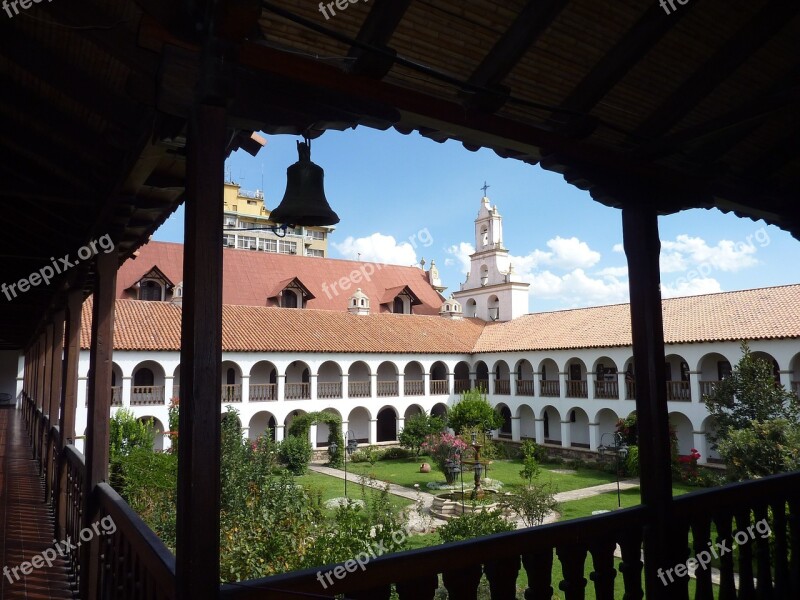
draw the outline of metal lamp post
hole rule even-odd
[[[602,458],[608,450],[615,453],[615,470],[617,489],[618,508],[621,508],[620,475],[621,466],[620,459],[624,460],[627,456],[628,452],[628,447],[624,440],[623,435],[619,432],[606,432],[601,435],[601,443],[597,449]],[[612,436],[613,445],[606,445],[602,442],[608,436]]]
[[[344,466],[344,485],[345,497],[347,497],[347,457],[352,455],[353,452],[357,449],[358,443],[352,431],[346,431],[345,436],[346,444],[345,449],[346,453],[343,460]],[[329,447],[330,452],[335,455],[339,448],[337,442],[332,442]]]

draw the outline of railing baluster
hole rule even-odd
[[[477,593],[482,574],[482,569],[481,565],[474,565],[468,568],[451,571],[445,571],[442,575],[444,585],[448,592],[449,597],[460,600],[477,600]]]
[[[693,547],[695,557],[701,556],[701,552],[704,559],[708,555],[710,560],[711,550],[710,546],[711,540],[711,533],[710,522],[707,516],[699,515],[694,521],[692,525],[693,538],[694,542]],[[710,566],[706,564],[706,568],[699,568],[695,571],[696,585],[696,593],[695,600],[713,600],[713,590]]]
[[[614,600],[614,581],[617,575],[617,571],[614,565],[614,553],[616,546],[615,540],[601,540],[593,541],[589,549],[592,559],[594,570],[589,576],[594,583],[596,600]]]
[[[642,587],[642,572],[643,568],[642,555],[642,532],[638,529],[628,529],[620,534],[619,541],[621,552],[621,562],[619,566],[619,570],[623,578],[625,593],[622,600],[641,600],[644,596],[644,591]]]
[[[739,563],[738,567],[739,581],[739,600],[751,599],[755,597],[755,589],[753,579],[753,556],[752,547],[749,541],[749,536],[747,529],[751,524],[751,511],[749,507],[744,507],[735,514],[736,522],[736,532],[734,540],[739,531],[743,531],[748,537],[748,542],[739,545],[738,549],[739,553]]]
[[[772,532],[775,542],[775,554],[773,561],[775,565],[775,594],[777,598],[790,597],[789,563],[788,563],[790,552],[787,543],[787,533],[786,502],[782,500],[772,504],[773,523]]]
[[[720,579],[719,600],[735,600],[736,594],[734,575],[734,566],[732,553],[730,551],[732,541],[731,536],[732,527],[731,524],[731,515],[727,512],[715,515],[714,520],[716,525],[717,535],[715,548],[719,550],[720,570]],[[727,552],[721,548],[728,548]]]
[[[422,578],[398,582],[395,586],[400,600],[433,600],[439,585],[439,578],[435,573]]]
[[[565,600],[584,600],[587,581],[583,576],[584,572],[584,566],[586,555],[586,548],[573,545],[557,547],[556,552],[561,563],[562,567],[562,571],[564,579],[559,583],[559,589],[563,591],[565,596]]]
[[[755,541],[756,547],[756,570],[758,597],[763,600],[769,600],[773,598],[772,589],[772,579],[770,555],[770,541],[769,537],[759,535],[753,530],[756,535]],[[754,507],[754,514],[755,522],[763,521],[768,523],[768,512],[766,504],[759,504]],[[747,544],[751,543],[750,536],[749,535]]]
[[[520,568],[520,557],[512,557],[506,559],[493,561],[486,563],[484,570],[489,582],[492,600],[516,600],[516,583]]]
[[[522,554],[522,564],[528,576],[528,587],[525,593],[525,600],[552,600],[554,592],[552,583],[553,549],[539,553]]]

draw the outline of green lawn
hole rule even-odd
[[[305,487],[311,493],[315,495],[317,492],[321,492],[321,497],[323,502],[338,497],[344,497],[344,480],[313,472],[309,472],[301,476],[295,477],[295,481]],[[362,499],[362,488],[358,483],[348,482],[347,487],[347,497],[354,499]],[[392,505],[401,508],[411,505],[412,501],[391,494],[389,498]]]
[[[376,479],[411,488],[417,483],[424,491],[428,482],[444,482],[444,476],[434,468],[430,473],[419,473],[419,467],[422,462],[432,463],[430,457],[421,457],[417,459],[398,459],[379,461],[373,466],[368,463],[348,463],[348,471],[363,474],[370,474]],[[564,467],[544,465],[542,469],[538,481],[542,483],[551,481],[558,492],[568,491],[617,481],[612,474],[593,469],[580,469],[574,474],[553,473],[552,469],[560,469]],[[511,491],[523,483],[519,473],[523,465],[519,459],[494,460],[488,470],[488,477],[502,481],[504,485],[503,491]],[[464,487],[471,487],[473,479],[471,472],[464,472]]]

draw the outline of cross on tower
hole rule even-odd
[[[489,187],[490,187],[485,181],[484,184],[481,189],[482,189],[484,193],[483,192],[484,197],[486,197],[486,193]]]

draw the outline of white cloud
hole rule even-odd
[[[669,298],[683,296],[689,296],[712,293],[721,292],[722,288],[717,280],[712,278],[697,278],[693,279],[679,278],[669,284],[662,284],[661,289],[662,297]]]
[[[460,263],[462,273],[467,273],[470,269],[470,260],[469,256],[475,252],[475,248],[472,244],[465,242],[461,242],[457,245],[453,245],[447,248],[446,252],[454,258],[448,258],[444,261],[446,266],[453,266]]]
[[[564,269],[587,268],[594,266],[599,261],[601,257],[600,253],[590,249],[589,245],[575,237],[567,238],[562,238],[558,236],[548,241],[547,246],[553,251],[550,259],[550,263],[556,266]]]
[[[627,277],[628,271],[628,266],[621,266],[619,267],[607,267],[600,270],[596,272],[597,275],[605,277],[613,277],[617,278],[622,277]]]
[[[582,306],[626,302],[628,298],[628,285],[627,280],[622,280],[612,277],[593,277],[589,275],[582,269],[575,269],[563,275],[557,275],[549,271],[540,272],[535,274],[530,282],[531,286],[530,292],[534,299],[560,300],[568,302],[572,306]]]
[[[711,247],[703,238],[693,237],[686,234],[679,234],[674,241],[668,240],[662,241],[661,266],[662,272],[676,272],[698,267],[704,264],[707,271],[718,270],[725,272],[736,272],[757,265],[758,261],[755,257],[757,250],[756,246],[750,241],[746,242],[736,242],[729,240],[721,240]]]
[[[407,266],[418,264],[416,253],[412,245],[407,242],[397,242],[393,236],[384,235],[380,233],[374,233],[367,237],[356,238],[349,236],[340,243],[332,242],[333,246],[343,257],[354,260],[359,260]]]
[[[612,250],[613,252],[620,253],[624,253],[624,246],[622,243],[618,243],[613,245]]]

